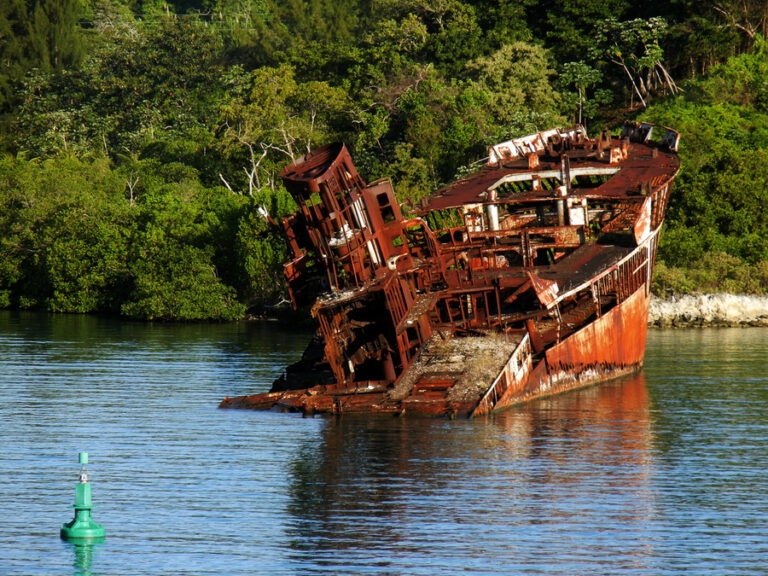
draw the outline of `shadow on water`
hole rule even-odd
[[[76,376],[85,381],[93,380],[101,385],[99,376],[116,377],[124,381],[159,375],[185,374],[200,381],[213,380],[220,389],[216,396],[220,401],[224,396],[267,391],[286,365],[298,359],[301,350],[311,338],[311,334],[289,329],[274,322],[247,322],[220,324],[176,324],[121,321],[113,318],[81,315],[54,315],[32,312],[0,311],[4,352],[9,355],[18,374],[13,377],[31,379],[41,399],[59,398],[67,390],[58,384],[65,377],[68,382]],[[186,384],[175,379],[172,383],[175,387]]]
[[[482,573],[483,557],[520,561],[515,550],[532,526],[560,521],[580,523],[586,500],[612,489],[637,496],[606,503],[626,520],[642,524],[649,519],[650,436],[649,399],[643,372],[630,377],[523,405],[481,420],[453,421],[384,417],[344,417],[328,420],[320,438],[303,442],[291,464],[288,541],[297,565],[353,570],[368,564],[381,550],[380,568],[403,571],[414,558],[430,558],[429,569],[457,567],[450,557],[464,558],[464,569]],[[467,560],[469,542],[483,542],[483,547]],[[627,549],[626,557],[643,556],[648,551]],[[477,567],[470,558],[477,555]]]
[[[77,344],[79,348],[90,348],[96,343],[128,345],[132,344],[163,349],[174,342],[188,344],[217,342],[226,343],[228,352],[235,354],[253,352],[254,343],[258,346],[258,351],[276,349],[299,338],[309,343],[312,333],[289,329],[276,322],[265,321],[222,323],[185,323],[141,322],[102,316],[0,310],[0,318],[5,336],[15,335],[26,346],[25,350],[34,351],[35,347],[61,343]]]

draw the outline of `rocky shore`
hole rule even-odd
[[[649,326],[662,328],[669,327],[715,327],[748,326],[768,326],[768,296],[721,294],[703,294],[699,295],[687,295],[665,299],[654,296],[651,298],[649,314]]]

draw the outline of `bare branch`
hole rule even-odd
[[[746,33],[751,40],[754,40],[757,32],[754,26],[748,21],[748,8],[745,0],[742,3],[742,10],[744,18],[744,23],[739,22],[736,17],[719,3],[714,3],[713,8],[727,18],[733,27]]]
[[[245,167],[243,169],[247,176],[249,181],[249,191],[248,193],[249,197],[253,197],[254,182],[254,178],[256,174],[257,168],[258,167],[254,167],[249,173]]]
[[[619,56],[618,59],[612,59],[613,62],[620,65],[624,69],[628,76],[631,82],[635,92],[639,98],[644,108],[647,108],[647,105],[637,85],[633,76],[621,56]]]
[[[130,206],[134,206],[135,204],[134,190],[139,181],[139,176],[134,177],[134,173],[131,173],[126,181],[129,190],[130,200]]]
[[[661,63],[657,63],[657,66],[661,71],[663,75],[664,79],[669,87],[672,94],[676,94],[682,91],[676,84],[665,68]]]
[[[226,180],[220,172],[219,175],[219,176],[222,181],[226,187],[226,188],[230,190],[230,192],[235,193],[234,191]]]

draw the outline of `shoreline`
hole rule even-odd
[[[740,294],[713,293],[711,294],[691,294],[664,298],[651,294],[647,326],[651,328],[741,327],[768,327],[768,295],[761,296]],[[111,317],[118,321],[151,324],[151,321],[94,313],[88,314],[52,312],[44,310],[23,310],[7,308],[0,311],[10,313],[34,313],[58,316],[81,317],[85,316],[102,317]],[[242,318],[231,323],[272,323],[286,321],[278,314],[247,314]],[[305,322],[299,313],[296,317],[289,313],[290,323],[300,329],[313,330],[311,323]],[[192,322],[154,321],[159,324],[171,324],[185,325],[214,323],[212,324],[230,323],[205,320]]]
[[[701,294],[664,298],[652,295],[649,309],[648,326],[655,328],[727,327],[768,327],[768,296],[718,293],[716,294]]]

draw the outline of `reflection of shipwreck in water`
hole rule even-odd
[[[344,145],[330,145],[317,150],[284,169],[281,176],[301,209],[282,222],[294,257],[284,268],[295,306],[311,305],[320,328],[300,361],[288,368],[269,393],[225,399],[221,407],[269,408],[274,406],[307,412],[387,412],[438,415],[475,415],[628,372],[643,365],[651,273],[671,183],[679,169],[677,132],[647,124],[627,123],[618,141],[606,133],[591,141],[580,127],[567,132],[552,130],[492,146],[486,166],[437,192],[410,218],[403,218],[389,181],[383,180],[367,185],[359,177]]]

